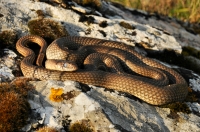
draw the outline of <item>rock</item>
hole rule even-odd
[[[172,18],[165,17],[161,16],[151,15],[145,12],[142,12],[138,10],[127,8],[126,8],[122,6],[117,6],[121,8],[115,8],[117,7],[113,6],[115,4],[111,4],[113,5],[109,6],[111,11],[116,12],[122,18],[129,21],[135,21],[135,22],[148,25],[162,31],[163,33],[167,32],[166,33],[171,35],[175,37],[176,41],[182,46],[191,46],[199,50],[200,50],[200,44],[199,46],[200,38],[200,34],[195,34],[191,32],[188,32],[187,26],[184,26],[184,24],[181,25],[179,21]],[[108,18],[112,18],[112,16],[108,16]],[[193,27],[200,27],[195,25],[194,25]]]
[[[34,81],[30,83],[34,86],[34,92],[30,92],[29,102],[33,110],[37,111],[37,113],[41,115],[42,120],[44,120],[44,125],[49,125],[61,130],[64,129],[60,123],[65,120],[63,117],[69,116],[68,120],[71,120],[71,123],[81,120],[85,119],[90,121],[92,126],[95,128],[95,131],[108,131],[112,132],[119,131],[171,131],[175,130],[184,131],[189,130],[191,126],[194,131],[199,129],[198,123],[199,117],[193,114],[187,115],[189,114],[178,113],[179,118],[178,118],[175,126],[172,119],[167,117],[171,111],[167,108],[162,108],[148,105],[148,104],[133,100],[118,94],[117,92],[111,92],[107,91],[103,88],[97,87],[92,86],[92,89],[86,93],[81,92],[81,87],[76,83],[72,81],[67,81],[63,82],[59,81]],[[68,100],[63,100],[59,102],[55,102],[49,99],[51,92],[51,88],[59,89],[59,88],[63,89],[63,94],[64,94],[70,91],[75,91],[79,94]],[[200,104],[190,103],[192,109],[193,109],[199,113],[199,107],[193,107]]]
[[[70,35],[81,36],[93,37],[97,38],[106,39],[117,41],[120,41],[133,46],[137,43],[142,45],[149,49],[155,50],[172,49],[180,53],[182,49],[180,45],[173,36],[165,34],[161,31],[147,25],[140,24],[134,21],[130,21],[119,19],[108,19],[101,17],[91,15],[94,19],[95,23],[89,24],[79,22],[80,15],[70,10],[52,6],[42,2],[32,2],[28,0],[16,2],[13,0],[10,1],[2,0],[0,4],[2,8],[1,9],[1,13],[2,11],[4,16],[0,19],[2,26],[0,30],[4,30],[11,27],[21,33],[19,36],[21,36],[28,33],[27,23],[29,20],[37,18],[36,10],[43,10],[47,13],[44,14],[49,14],[54,20],[62,22],[63,24],[70,33]],[[121,26],[118,24],[123,21],[133,26],[135,29],[128,29]],[[102,21],[107,21],[109,26],[102,28],[96,23],[100,23]],[[105,37],[97,30],[102,30],[106,33],[106,37]],[[15,12],[9,12],[9,8],[15,9]],[[19,7],[23,6],[30,7],[25,9]],[[85,33],[87,29],[91,29],[89,33]],[[160,32],[159,35],[154,32]],[[9,7],[5,6],[9,4]],[[13,17],[16,16],[18,17]]]
[[[190,85],[194,91],[199,92],[200,92],[200,86],[199,88],[200,84],[200,78],[199,77],[195,79],[190,79],[189,82],[190,80]]]
[[[88,92],[83,92],[83,86],[77,82],[69,81],[63,81],[65,82],[48,80],[49,81],[32,81],[30,83],[34,89],[29,92],[28,100],[32,110],[30,116],[29,123],[21,130],[26,131],[34,131],[42,126],[49,126],[61,131],[67,131],[69,126],[77,122],[85,122],[95,131],[125,132],[128,131],[150,131],[154,132],[159,131],[197,131],[200,129],[199,122],[200,111],[199,102],[186,102],[192,112],[191,114],[180,112],[173,112],[173,109],[153,106],[134,98],[127,96],[116,91],[112,92],[108,91],[104,88],[92,86],[86,90]],[[62,24],[67,30],[71,36],[85,36],[117,41],[123,42],[129,45],[135,46],[135,44],[145,47],[147,49],[161,51],[159,50],[170,49],[180,53],[182,50],[182,46],[188,45],[197,46],[198,49],[199,36],[191,34],[182,28],[179,24],[161,20],[155,20],[155,18],[151,18],[145,19],[148,15],[140,17],[133,14],[133,9],[125,9],[123,10],[104,1],[102,1],[102,7],[97,11],[92,11],[91,8],[86,7],[76,4],[72,4],[70,9],[63,8],[54,4],[52,5],[40,1],[36,2],[29,0],[1,0],[0,3],[0,22],[1,24],[0,31],[11,29],[17,31],[19,37],[29,34],[28,21],[38,18],[37,10],[45,12],[41,19],[44,17],[54,20]],[[8,55],[1,58],[0,71],[1,81],[13,80],[14,76],[11,70],[19,70],[17,65],[14,60],[16,54],[7,49]],[[199,75],[196,79],[190,78],[190,85],[194,90],[199,91]],[[83,14],[88,19],[81,22],[80,19]],[[141,51],[139,47],[135,47],[137,51],[146,54],[145,50]],[[21,8],[23,7],[30,7],[28,8]],[[102,22],[104,22],[102,27]]]
[[[5,48],[4,53],[6,53],[6,55],[4,57],[0,58],[0,63],[1,61],[0,66],[0,82],[5,81],[10,81],[14,79],[14,76],[11,69],[10,68],[16,69],[15,57],[17,56],[14,52],[8,49],[6,49]]]
[[[72,5],[72,9],[81,13],[88,14],[86,13],[91,13],[91,10],[88,9],[83,7],[76,4],[73,6]]]

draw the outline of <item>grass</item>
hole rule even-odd
[[[200,23],[200,0],[107,0],[110,1],[115,2],[123,5],[127,7],[136,8],[134,9],[139,9],[147,11],[151,13],[155,13],[155,12],[159,14],[166,15],[171,17],[175,17],[179,19],[184,21],[188,21],[192,23]]]

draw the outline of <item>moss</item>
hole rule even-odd
[[[27,121],[30,111],[30,107],[28,102],[26,98],[27,94],[27,92],[24,88],[8,84],[3,84],[5,85],[1,85],[0,90],[0,130],[1,132],[20,131],[21,128],[25,125],[26,125]]]
[[[68,132],[69,130],[69,128],[71,120],[69,118],[71,117],[68,115],[64,116],[63,115],[61,123],[65,131]]]
[[[94,130],[89,126],[88,121],[89,120],[81,120],[83,121],[76,122],[71,125],[70,124],[69,131],[70,132],[94,132]]]
[[[40,128],[36,131],[39,132],[60,132],[54,128],[46,126]]]
[[[41,10],[36,10],[36,12],[39,18],[44,18],[45,17],[45,13]]]
[[[191,111],[187,105],[187,104],[179,102],[174,102],[176,103],[173,103],[161,106],[163,108],[170,108],[171,111],[177,113],[177,112],[181,112],[189,114],[191,113]]]
[[[166,116],[169,118],[174,119],[175,119],[177,123],[178,122],[179,122],[180,117],[176,112],[170,111],[170,114]]]
[[[17,33],[13,30],[5,30],[1,32],[0,35],[0,49],[7,48],[12,48],[10,49],[15,48],[15,44],[17,40]]]
[[[185,56],[189,56],[189,55],[197,58],[200,59],[200,51],[195,49],[195,48],[188,46],[184,47],[183,48],[182,55]]]
[[[133,31],[131,35],[134,36],[138,35],[137,34],[136,31]]]
[[[195,23],[192,27],[192,29],[193,29],[195,33],[200,35],[200,26],[196,24],[195,26]]]
[[[91,34],[92,31],[91,28],[88,28],[85,32],[86,35]]]
[[[101,0],[72,0],[81,5],[87,6],[91,6],[95,8],[100,9],[102,8],[102,4]]]
[[[108,26],[107,21],[103,21],[99,23],[99,26],[103,28],[107,27]]]
[[[105,32],[102,30],[98,30],[105,38],[107,36]]]
[[[84,15],[81,15],[79,19],[79,22],[87,22],[88,26],[89,25],[92,23],[94,23],[94,19],[95,21],[94,17],[90,16],[88,17]]]
[[[123,21],[119,23],[119,25],[125,28],[130,29],[134,29],[134,27],[130,24]]]
[[[194,92],[189,86],[188,88],[188,94],[186,98],[186,101],[189,102],[197,102],[198,100],[197,95],[198,97],[198,93]]]
[[[64,90],[61,88],[56,89],[52,88],[51,89],[51,93],[49,97],[50,100],[55,102],[59,102],[63,101],[63,96],[62,98],[63,92]]]
[[[73,90],[68,92],[67,92],[61,95],[62,98],[66,100],[70,100],[70,99],[75,97],[76,95],[75,96],[75,91]]]
[[[32,89],[31,85],[28,85],[27,82],[32,80],[34,80],[30,78],[20,77],[18,78],[17,78],[13,81],[10,83],[5,83],[7,82],[3,83],[0,83],[0,93],[8,92],[13,91],[21,95],[26,98],[29,90],[33,90]]]
[[[53,20],[51,19],[46,18],[42,19],[38,19],[30,20],[28,23],[29,30],[31,34],[37,35],[43,37],[46,41],[50,43],[51,42],[56,39],[60,37],[67,36],[68,36],[68,33],[64,27],[60,23]]]

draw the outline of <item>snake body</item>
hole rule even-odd
[[[183,77],[173,70],[167,67],[152,59],[143,56],[136,52],[133,47],[127,45],[123,43],[119,42],[86,37],[65,37],[57,39],[48,46],[48,49],[46,42],[41,37],[32,35],[28,35],[23,37],[19,39],[16,45],[18,52],[22,54],[24,58],[21,62],[21,69],[24,75],[24,76],[36,78],[42,80],[48,80],[48,79],[65,81],[63,80],[70,80],[77,81],[82,83],[87,84],[103,87],[120,91],[128,93],[137,97],[150,104],[157,105],[161,105],[173,102],[179,101],[183,101],[187,95],[188,91],[187,88],[187,84]],[[42,62],[45,55],[45,51],[48,59],[58,59],[62,60],[66,59],[71,61],[75,59],[78,66],[81,66],[80,62],[82,63],[88,54],[99,52],[103,54],[109,54],[118,57],[118,59],[124,66],[128,71],[134,71],[135,75],[125,74],[121,74],[99,70],[89,71],[91,70],[79,70],[71,72],[52,70],[47,69],[42,66]],[[35,53],[30,49],[26,46],[29,42],[33,42],[41,46],[41,48],[36,62],[37,66],[33,64],[35,60]],[[77,50],[73,52],[71,50]]]

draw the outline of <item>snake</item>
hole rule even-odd
[[[134,47],[121,42],[88,37],[72,36],[68,36],[59,38],[55,40],[48,46],[46,42],[42,37],[35,35],[27,35],[23,36],[17,41],[16,46],[17,51],[24,56],[21,62],[20,67],[22,72],[25,77],[36,78],[40,80],[54,80],[63,81],[70,80],[90,85],[111,89],[130,94],[140,99],[149,104],[154,105],[162,105],[184,100],[188,93],[188,87],[187,83],[183,77],[177,72],[169,67],[162,64],[158,61],[154,59],[149,58],[136,52]],[[44,67],[43,63],[45,56],[48,60],[53,61],[51,65],[55,65],[57,62],[53,62],[58,58],[58,62],[62,64],[62,67],[72,68],[72,70],[66,71],[60,71],[54,68],[50,69]],[[99,58],[99,65],[108,66],[110,65],[105,63],[108,62],[111,64],[111,69],[113,69],[113,65],[118,64],[121,65],[119,70],[107,70],[103,68],[97,68],[100,66],[94,66],[90,62],[95,60],[95,58]],[[41,47],[37,57],[37,59],[34,51],[29,48],[29,44],[33,43],[37,44]],[[73,64],[64,63],[64,61],[74,62],[80,69],[74,68],[73,70]],[[84,68],[84,65],[91,66],[94,68]],[[110,62],[107,56],[111,56],[112,64]],[[121,72],[121,68],[125,70]]]

